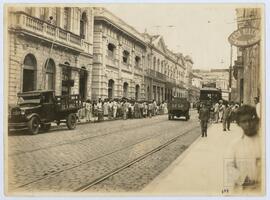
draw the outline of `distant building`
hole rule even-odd
[[[229,69],[218,69],[204,70],[195,69],[194,71],[193,69],[193,74],[194,74],[203,78],[202,83],[202,85],[210,86],[209,85],[213,86],[222,90],[222,98],[226,100],[228,100],[229,96]]]
[[[145,79],[146,90],[146,94],[147,100],[156,100],[157,102],[161,102],[165,100],[171,100],[172,96],[177,97],[186,97],[186,88],[184,87],[185,73],[185,62],[182,54],[176,54],[169,50],[166,46],[162,37],[163,36],[158,35],[152,36],[146,33],[144,33],[145,40],[148,44],[147,51],[147,63]]]

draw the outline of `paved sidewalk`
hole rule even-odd
[[[236,138],[241,136],[242,131],[236,124],[232,124],[231,131],[222,132],[222,123],[217,124],[212,124],[209,128],[207,138],[203,137],[198,138],[193,144],[162,173],[149,184],[142,192],[150,194],[179,195],[222,195],[223,183],[223,158],[225,155],[231,142]]]

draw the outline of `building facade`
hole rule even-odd
[[[191,85],[191,74],[193,62],[189,56],[184,57],[182,54],[169,51],[161,35],[152,36],[146,33],[142,34],[109,11],[100,7],[7,7],[8,20],[8,82],[8,100],[10,104],[16,104],[18,92],[49,89],[54,90],[56,95],[80,94],[84,100],[89,99],[96,100],[100,98],[120,98],[124,97],[137,100],[155,100],[159,103],[174,97],[189,97],[188,89]]]
[[[93,37],[93,12],[91,8],[77,8],[55,7],[51,8],[47,7],[9,7],[7,11],[8,17],[8,51],[9,55],[8,64],[8,89],[9,93],[8,98],[9,104],[16,104],[17,100],[17,93],[22,92],[40,89],[50,89],[55,90],[56,95],[67,94],[76,94],[80,93],[84,99],[91,97],[92,56],[93,57],[92,49]]]
[[[161,35],[156,35],[152,36],[146,33],[143,34],[148,47],[147,46],[146,71],[145,77],[146,95],[146,100],[154,100],[160,103],[160,102],[169,100],[173,97],[186,97],[186,92],[184,87],[185,69],[185,65],[184,60],[182,55],[178,55],[174,53],[167,48]]]
[[[237,47],[237,60],[234,61],[233,72],[233,76],[236,81],[236,88],[235,97],[238,102],[242,102],[246,104],[254,104],[254,97],[261,97],[261,72],[260,47],[261,49],[260,42],[261,38],[260,34],[261,30],[261,24],[262,10],[259,8],[240,8],[236,9],[237,23],[237,29],[229,38],[229,42],[233,45]],[[238,36],[241,36],[241,40],[238,40]]]
[[[146,44],[143,39],[140,33],[113,14],[104,8],[94,8],[95,13],[94,22],[94,49],[93,51],[94,55],[92,87],[92,99],[103,98],[120,98],[124,97],[139,100],[145,99],[144,73],[145,65]]]

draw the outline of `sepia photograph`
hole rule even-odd
[[[3,139],[4,151],[3,168],[4,196],[9,197],[18,197],[73,196],[80,197],[103,196],[169,196],[266,197],[266,112],[265,9],[265,3],[194,3],[190,4],[184,3],[84,3],[72,4],[62,4],[42,3],[31,4],[13,3],[4,3],[3,8],[4,86]]]

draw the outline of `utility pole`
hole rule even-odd
[[[232,46],[231,44],[230,55],[230,59],[229,74],[229,101],[231,101],[232,86],[232,52],[233,54],[232,50],[233,52]]]

